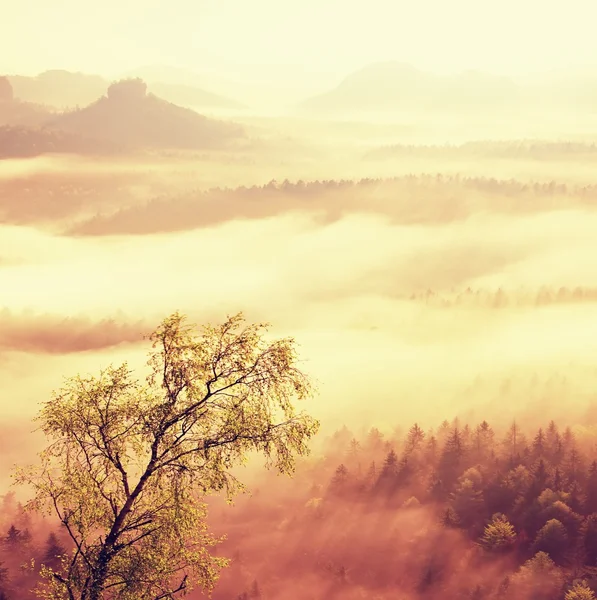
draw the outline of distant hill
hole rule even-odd
[[[207,118],[189,109],[178,106],[147,92],[147,85],[141,79],[129,79],[112,84],[107,90],[107,94],[85,108],[65,113],[48,123],[49,128],[80,135],[85,137],[138,147],[196,149],[228,147],[232,142],[246,137],[243,129],[239,125]]]
[[[52,114],[46,107],[16,99],[13,88],[8,77],[4,76],[0,76],[0,126],[10,125],[31,126],[37,126],[42,124],[48,120]]]
[[[326,93],[310,98],[299,105],[299,112],[315,114],[348,113],[364,111],[407,112],[433,109],[466,111],[487,108],[514,107],[520,99],[519,88],[514,82],[506,78],[496,77],[472,71],[452,76],[439,76],[423,72],[403,63],[395,62],[386,62],[370,65],[349,75],[334,89]]]
[[[174,103],[198,107],[244,109],[248,107],[244,104],[224,95],[207,90],[206,88],[211,88],[214,80],[214,76],[202,75],[189,70],[177,67],[155,65],[137,68],[124,74],[124,78],[140,78],[147,82],[149,90],[157,95]],[[234,87],[229,81],[224,87]],[[221,78],[215,77],[216,81]]]
[[[119,76],[124,77],[139,77],[148,82],[149,91],[154,91],[153,82],[183,85],[209,90],[224,98],[239,100],[254,113],[271,114],[295,105],[298,99],[317,92],[329,84],[330,79],[324,74],[306,70],[299,65],[262,65],[236,69],[232,68],[221,70],[207,66],[199,72],[189,69],[168,65],[152,64],[138,67]],[[177,102],[174,98],[158,93],[164,98]]]
[[[13,89],[15,97],[24,101],[51,106],[62,109],[88,105],[102,95],[109,83],[98,75],[91,75],[60,70],[50,70],[33,77],[14,75],[8,77]]]
[[[13,88],[15,98],[28,102],[47,105],[61,109],[71,109],[76,107],[89,105],[104,93],[110,82],[101,76],[60,70],[50,70],[33,77],[17,75],[7,76]],[[149,91],[175,104],[209,108],[218,108],[241,109],[245,107],[241,104],[228,98],[207,91],[198,86],[170,80],[163,81],[155,78],[142,78],[148,81]]]
[[[172,84],[180,84],[198,87],[202,87],[204,85],[204,78],[198,73],[184,68],[165,65],[146,65],[134,69],[122,74],[122,78],[141,78],[149,84],[157,82]]]

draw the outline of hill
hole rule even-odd
[[[109,83],[98,75],[90,75],[82,73],[76,73],[63,70],[49,70],[32,77],[17,75],[7,76],[13,88],[15,97],[23,101],[51,106],[63,109],[86,105],[92,102],[102,95]]]
[[[160,65],[150,65],[136,68],[122,75],[123,78],[140,78],[147,82],[149,90],[157,95],[174,103],[199,107],[243,109],[248,107],[246,105],[233,99],[238,86],[224,78],[210,74],[200,74],[183,68]],[[211,90],[222,90],[227,90],[217,93]]]
[[[94,75],[63,70],[48,70],[34,77],[17,75],[7,76],[13,89],[15,97],[23,101],[51,106],[62,109],[69,109],[90,104],[103,94],[111,82],[98,75]],[[174,80],[170,77],[163,81],[158,78],[143,78],[148,81],[148,90],[167,100],[176,104],[198,107],[240,109],[245,108],[241,103],[208,91],[197,85]]]
[[[109,87],[106,95],[85,108],[63,114],[49,123],[49,128],[113,143],[144,147],[163,148],[198,149],[227,147],[231,142],[245,137],[244,130],[238,125],[207,118],[189,109],[175,105],[147,92],[147,86],[142,80],[136,79],[117,82]]]
[[[308,99],[299,105],[299,112],[314,114],[351,113],[366,111],[403,112],[417,112],[421,110],[455,111],[463,111],[514,107],[520,99],[519,88],[514,82],[505,78],[491,76],[477,72],[471,71],[452,76],[439,76],[423,72],[403,63],[395,62],[385,62],[370,65],[349,75],[334,89],[326,93]]]
[[[48,120],[52,114],[46,107],[17,99],[9,78],[5,76],[0,76],[0,126],[10,125],[31,126],[39,126]]]

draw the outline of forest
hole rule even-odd
[[[336,598],[401,598],[591,600],[597,590],[597,435],[593,427],[560,427],[553,420],[534,431],[514,422],[503,431],[493,429],[489,422],[467,423],[457,418],[426,431],[416,423],[407,428],[396,427],[385,435],[375,427],[358,437],[345,426],[327,438],[319,451],[300,461],[295,477],[273,486],[270,473],[260,477],[250,495],[241,497],[233,507],[222,506],[214,499],[209,521],[215,531],[225,530],[228,538],[216,547],[218,553],[233,558],[212,598],[223,599],[319,597]],[[25,512],[10,491],[2,499],[2,598],[31,598],[36,573],[28,564],[56,566],[59,556],[69,547],[67,535],[49,519]]]
[[[470,0],[425,3],[308,1],[110,1],[94,5],[68,0],[63,8],[33,0],[11,5],[0,20],[0,600],[597,600],[597,82],[594,1],[572,0],[568,3],[504,2],[493,12]]]

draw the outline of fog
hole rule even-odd
[[[119,13],[97,9],[56,39],[56,17],[38,2],[11,7],[0,29],[0,131],[0,503],[0,600],[30,600],[41,562],[55,561],[74,544],[55,516],[22,508],[32,490],[13,485],[14,467],[37,462],[47,440],[35,415],[69,377],[90,376],[126,362],[140,380],[146,375],[150,333],[177,310],[198,326],[219,323],[241,311],[249,323],[268,322],[266,340],[296,339],[300,367],[315,383],[317,394],[296,406],[320,420],[321,428],[290,478],[266,471],[259,455],[233,471],[249,488],[229,506],[221,493],[207,496],[209,531],[226,536],[213,551],[231,559],[213,590],[213,600],[390,600],[498,600],[594,600],[597,593],[597,140],[595,68],[569,57],[595,54],[591,6],[581,0],[561,8],[506,2],[501,14],[486,18],[467,0],[448,7],[430,1],[406,14],[402,5],[381,0],[357,8],[330,2],[283,5],[261,0],[255,4],[174,1],[169,28],[160,1],[146,3],[124,2]],[[22,39],[53,39],[46,55],[23,44]],[[81,9],[69,1],[70,24]],[[31,22],[28,10],[34,8],[43,29]],[[191,600],[207,597],[195,588]]]
[[[504,374],[516,368],[549,372],[556,367],[564,372],[570,363],[590,366],[596,358],[595,304],[591,298],[541,306],[533,301],[503,306],[438,306],[410,295],[430,290],[437,294],[476,290],[534,296],[543,288],[597,288],[596,217],[586,200],[572,190],[561,200],[537,191],[534,207],[504,206],[495,190],[459,189],[466,201],[455,214],[448,214],[436,194],[451,182],[400,184],[396,190],[382,182],[362,188],[307,190],[297,195],[281,186],[270,205],[270,190],[254,191],[250,200],[231,191],[218,201],[220,209],[203,209],[184,198],[163,198],[164,212],[152,217],[152,204],[132,200],[131,217],[124,221],[126,207],[103,207],[103,221],[84,215],[74,228],[70,214],[50,221],[49,231],[35,225],[2,225],[0,282],[3,310],[0,340],[10,392],[23,399],[18,410],[33,415],[45,390],[82,368],[91,372],[111,360],[137,357],[141,362],[146,349],[141,338],[167,313],[180,309],[200,324],[243,309],[248,319],[271,322],[273,335],[292,335],[299,341],[308,369],[322,383],[322,394],[312,411],[336,424],[371,423],[414,416],[415,409],[435,417],[452,417],[458,410],[445,386],[465,385],[479,376]],[[416,189],[416,205],[429,207],[419,216],[394,210]],[[183,200],[186,212],[183,224],[173,223],[174,232],[151,233],[157,222],[163,231],[180,212]],[[25,363],[36,370],[35,382],[24,381],[14,375]],[[425,402],[415,407],[399,399],[415,392],[429,395]],[[14,404],[6,402],[1,410],[13,415]],[[31,179],[40,174],[29,164]],[[38,397],[26,391],[34,383]],[[86,177],[99,177],[103,166]],[[84,236],[85,223],[96,223]],[[363,394],[367,395],[366,409],[361,406]]]

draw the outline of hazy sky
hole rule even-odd
[[[539,71],[597,62],[597,38],[593,31],[597,10],[595,0],[503,0],[499,2],[472,0],[366,0],[106,0],[97,3],[86,0],[23,0],[3,3],[0,25],[0,71],[34,73],[51,67],[114,74],[146,64],[172,64],[200,71],[215,70],[226,76],[256,76],[275,66],[299,67],[306,75],[339,77],[372,61],[399,60],[438,72],[480,67],[497,72]]]

